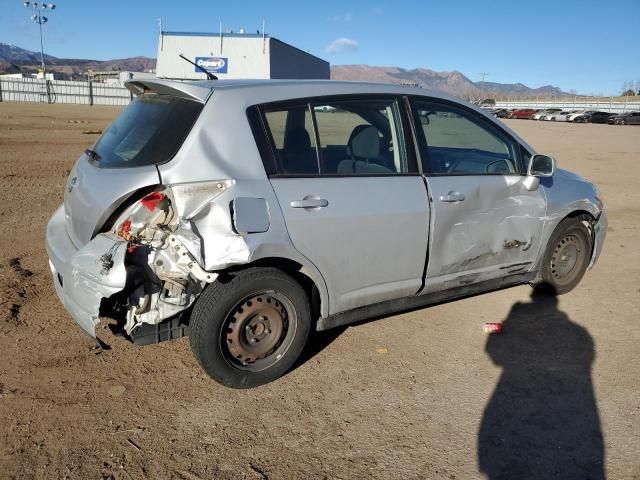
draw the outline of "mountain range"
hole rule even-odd
[[[439,72],[424,68],[406,69],[395,67],[360,65],[332,65],[330,78],[338,80],[354,80],[390,83],[407,83],[464,97],[478,97],[483,90],[486,97],[512,95],[526,96],[531,95],[567,95],[557,87],[549,85],[537,88],[531,88],[521,83],[509,84],[490,82],[474,82],[459,71]],[[147,57],[135,57],[102,61],[86,59],[71,59],[59,58],[45,54],[45,60],[49,71],[56,72],[61,79],[77,79],[85,77],[87,70],[100,71],[148,71],[155,68],[156,59]],[[0,43],[0,73],[35,73],[40,63],[40,54],[12,45]]]
[[[100,71],[148,71],[155,68],[156,59],[147,57],[135,57],[102,61],[86,59],[71,59],[59,58],[45,54],[45,60],[48,71],[57,72],[56,78],[65,79],[76,79],[85,78],[87,70]],[[0,73],[35,73],[41,61],[40,53],[34,52],[12,45],[0,43]]]
[[[351,80],[372,81],[386,83],[410,83],[426,88],[444,92],[459,96],[472,97],[480,95],[483,90],[486,96],[517,95],[521,96],[534,95],[567,95],[560,88],[549,85],[537,88],[531,88],[521,83],[512,84],[492,82],[474,82],[459,71],[439,72],[424,68],[418,68],[409,70],[397,67],[392,67],[361,65],[340,65],[331,67],[331,78],[338,80]]]

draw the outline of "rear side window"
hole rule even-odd
[[[397,103],[395,99],[365,99],[313,104],[321,149],[321,173],[345,175],[362,175],[407,173],[408,169]]]
[[[278,108],[265,107],[263,112],[275,152],[278,173],[286,175],[370,175],[401,174],[409,171],[398,103],[395,99],[345,99],[336,101],[306,103]]]
[[[137,97],[107,129],[92,149],[98,154],[96,159],[98,166],[107,168],[134,167],[164,163],[171,159],[177,152],[192,128],[203,107],[201,103],[186,99],[167,95],[145,94]]]
[[[278,171],[285,174],[314,175],[319,173],[315,139],[311,114],[307,105],[288,108],[269,110],[265,112],[266,120],[273,139],[277,157]]]

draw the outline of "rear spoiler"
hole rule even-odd
[[[134,79],[125,81],[125,87],[131,91],[135,95],[139,95],[145,93],[153,93],[171,95],[197,101],[204,104],[213,91],[211,87],[191,82],[170,81],[157,79]]]

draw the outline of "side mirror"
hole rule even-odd
[[[527,173],[528,176],[539,177],[551,177],[555,173],[556,163],[554,158],[550,156],[545,155],[535,154],[530,158]]]

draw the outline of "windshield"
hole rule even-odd
[[[186,99],[167,95],[145,94],[137,97],[107,129],[94,146],[95,158],[99,167],[133,167],[158,164],[168,161],[176,154],[191,129],[203,107],[201,103]]]

